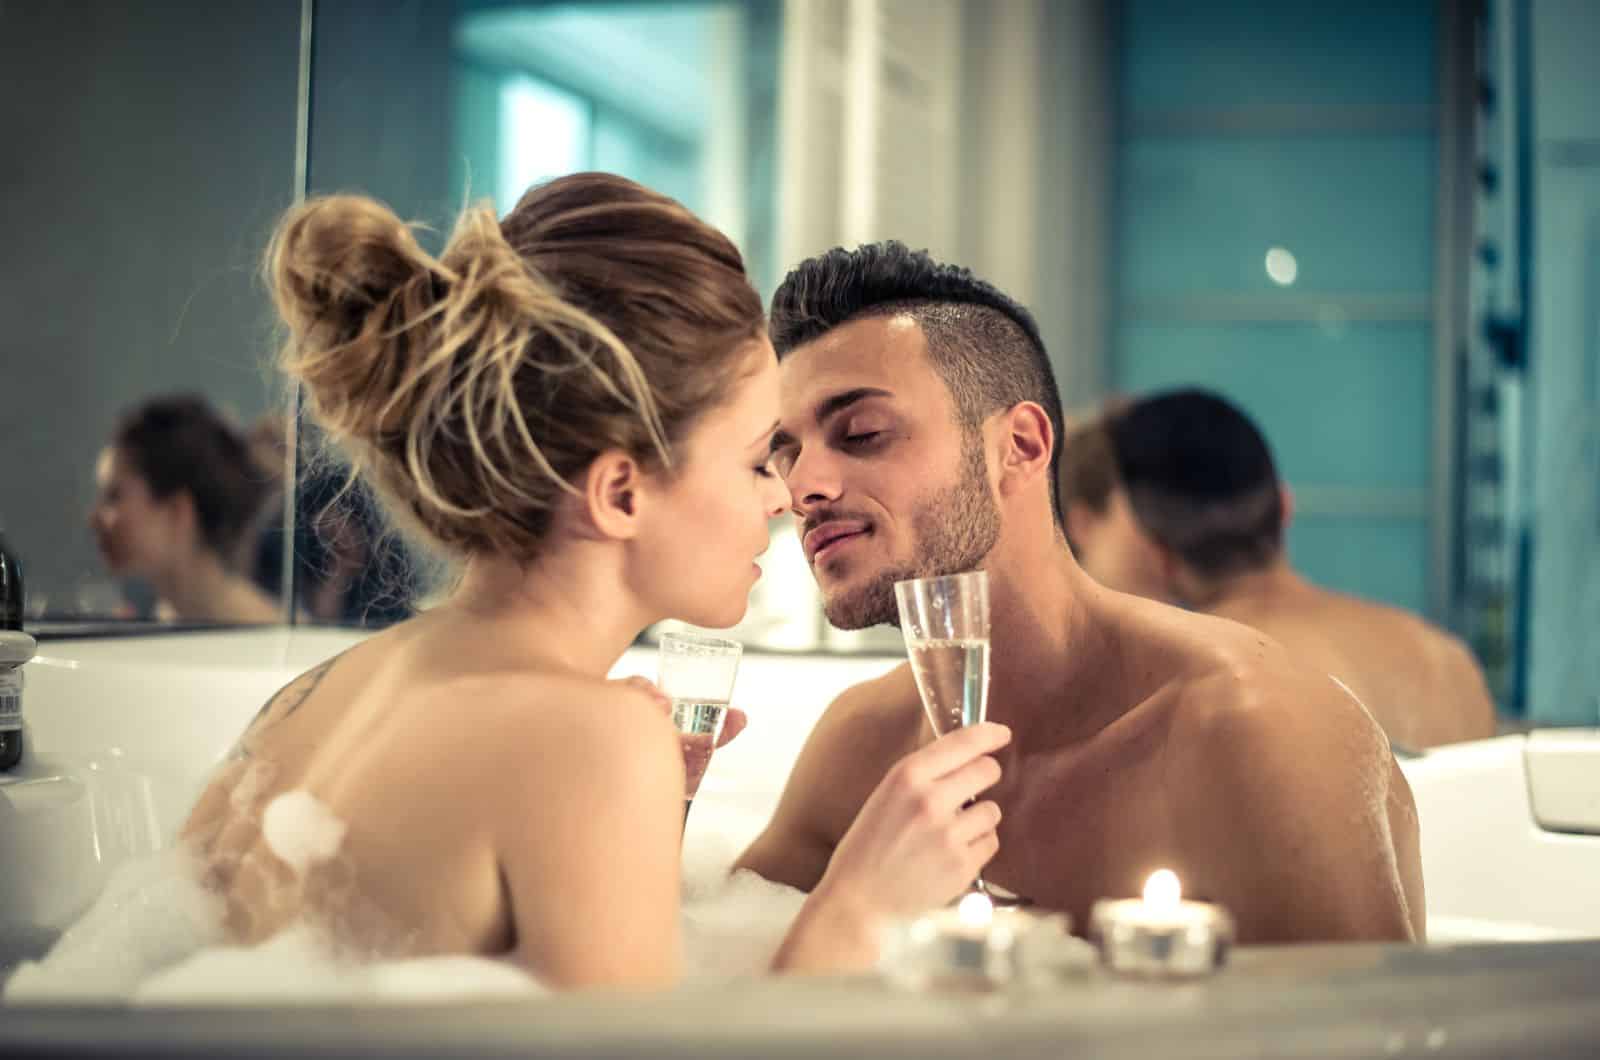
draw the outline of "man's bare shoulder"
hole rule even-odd
[[[862,721],[888,717],[901,717],[920,708],[920,698],[908,663],[901,663],[882,675],[849,687],[835,699],[828,709],[828,713],[842,720]]]
[[[1221,664],[1183,681],[1177,692],[1164,773],[1172,815],[1188,861],[1199,867],[1206,887],[1236,905],[1246,937],[1254,940],[1411,938],[1421,933],[1422,895],[1413,803],[1381,727],[1351,694],[1325,674],[1296,664],[1269,640],[1250,653],[1226,653]],[[1291,900],[1260,896],[1315,893],[1299,910]]]
[[[921,729],[926,727],[916,686],[908,664],[901,664],[883,675],[847,688],[826,708],[806,745],[804,757],[826,759],[834,769],[842,764],[851,773],[863,772],[871,774],[871,782],[875,784],[880,766],[884,769],[915,748]]]
[[[1388,761],[1388,745],[1380,727],[1349,690],[1325,673],[1292,660],[1281,644],[1259,633],[1253,638],[1238,638],[1233,643],[1214,645],[1209,657],[1198,660],[1198,667],[1177,684],[1178,706],[1174,716],[1176,745],[1199,754],[1235,757],[1258,753],[1270,746],[1284,752],[1326,752],[1338,746],[1366,758]]]

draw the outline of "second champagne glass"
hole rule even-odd
[[[738,641],[676,631],[662,634],[659,643],[658,688],[671,699],[673,724],[682,735],[686,770],[685,819],[722,732],[743,647]]]

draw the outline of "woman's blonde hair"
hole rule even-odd
[[[288,211],[274,235],[267,257],[268,282],[290,336],[280,366],[304,388],[308,411],[405,520],[453,554],[495,553],[530,560],[550,530],[553,514],[582,471],[603,451],[622,449],[651,471],[672,469],[680,443],[697,418],[716,405],[749,362],[749,342],[765,332],[762,306],[733,243],[675,201],[615,175],[585,172],[531,189],[502,222],[483,206],[465,211],[441,255],[434,259],[389,208],[367,197],[339,196],[313,199]]]

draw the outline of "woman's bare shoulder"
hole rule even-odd
[[[535,761],[545,770],[567,775],[580,772],[614,780],[618,773],[643,770],[653,774],[677,769],[676,784],[681,788],[682,755],[675,730],[657,702],[641,690],[614,682],[566,674],[533,671],[463,674],[429,690],[430,712],[455,731],[456,754],[486,769],[497,762],[521,774]]]

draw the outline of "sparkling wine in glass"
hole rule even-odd
[[[930,724],[937,736],[985,720],[990,670],[990,614],[988,577],[985,571],[967,573],[897,582],[895,589],[902,629],[913,674]],[[978,877],[970,890],[987,895],[996,905],[1021,904],[1024,900],[997,892]]]
[[[737,641],[691,633],[674,631],[662,634],[659,644],[658,688],[671,699],[673,724],[681,734],[686,770],[685,819],[722,732],[743,646]]]

